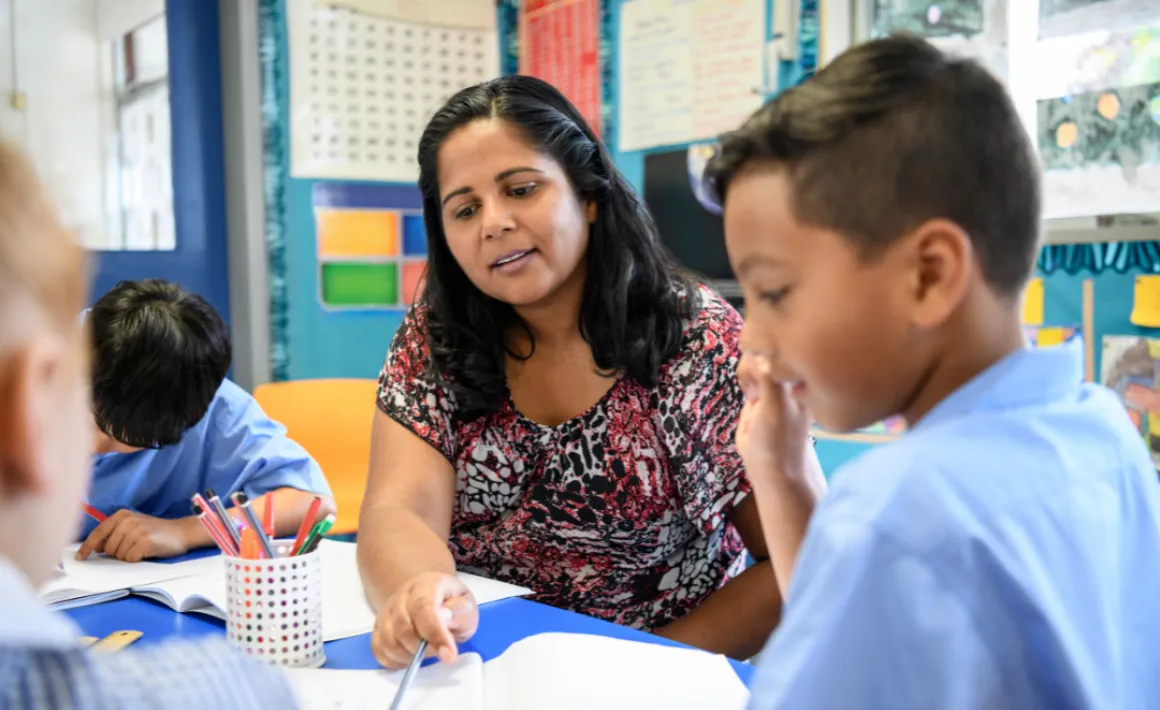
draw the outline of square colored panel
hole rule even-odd
[[[426,262],[407,262],[402,264],[402,290],[401,295],[403,303],[407,305],[411,305],[419,293],[427,265]]]
[[[407,214],[402,216],[403,230],[403,253],[408,256],[427,256],[427,246],[425,225],[421,214]]]
[[[333,262],[322,264],[320,274],[323,305],[335,307],[394,307],[399,305],[398,268],[396,264],[350,263]]]
[[[318,253],[321,258],[381,257],[392,257],[398,255],[399,214],[393,211],[375,210],[317,209],[316,214],[316,225],[318,245]]]

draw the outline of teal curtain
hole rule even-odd
[[[275,382],[288,379],[289,366],[288,319],[288,301],[286,277],[286,185],[289,178],[287,124],[283,116],[286,63],[285,19],[283,0],[259,0],[259,49],[261,72],[261,107],[263,130],[265,218],[265,238],[268,262],[271,378]]]
[[[1041,249],[1037,265],[1038,271],[1045,276],[1060,271],[1073,275],[1085,271],[1095,274],[1111,271],[1121,274],[1131,272],[1160,273],[1160,241],[1141,242],[1118,242],[1094,244],[1078,244],[1047,246]]]

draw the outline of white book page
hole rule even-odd
[[[43,600],[49,603],[100,593],[146,585],[159,581],[182,576],[190,573],[178,565],[170,565],[148,562],[128,563],[103,555],[93,555],[84,561],[76,561],[75,555],[79,545],[66,547],[61,560],[62,569],[57,576],[42,587],[40,593]]]
[[[485,695],[489,709],[531,710],[541,708],[560,710],[663,708],[667,710],[741,710],[748,703],[749,693],[725,657],[701,651],[580,634],[546,633],[524,639],[514,644],[501,656],[485,664]]]
[[[381,710],[390,706],[404,675],[404,671],[361,671],[314,669],[292,669],[287,672],[303,710]],[[478,654],[464,654],[451,666],[436,664],[420,669],[406,692],[403,705],[406,710],[485,710],[483,695],[483,664]]]

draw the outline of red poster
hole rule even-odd
[[[596,132],[600,133],[601,82],[599,56],[600,0],[522,0],[519,12],[519,70],[521,74],[534,76],[550,83],[558,89],[574,104]]]

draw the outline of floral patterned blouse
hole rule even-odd
[[[538,601],[645,630],[660,627],[687,613],[744,568],[745,550],[740,535],[726,516],[751,490],[733,439],[743,400],[736,374],[739,358],[740,315],[718,295],[703,288],[700,313],[686,323],[681,350],[662,367],[656,387],[647,388],[624,376],[589,410],[557,426],[545,426],[523,417],[510,400],[497,410],[472,419],[457,418],[455,396],[423,375],[429,355],[422,306],[411,309],[395,336],[379,378],[378,407],[444,455],[456,471],[456,489],[449,546],[460,569],[534,589]]]

